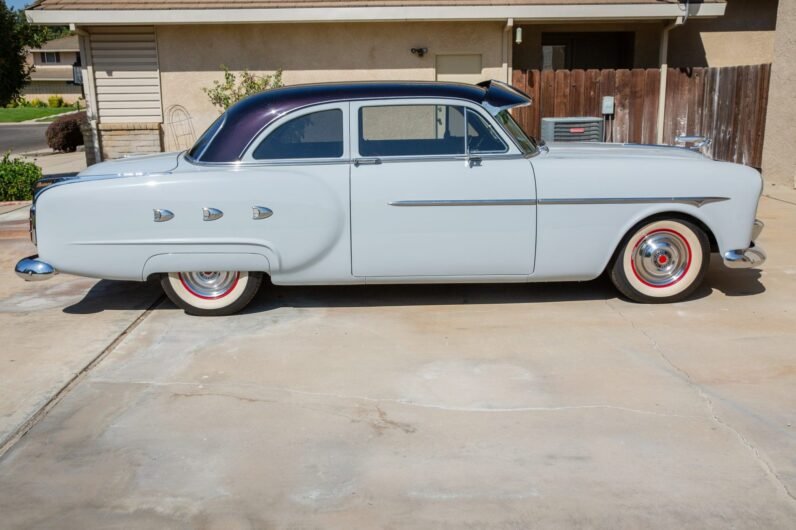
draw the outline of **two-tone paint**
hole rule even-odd
[[[698,153],[680,148],[602,144],[553,145],[525,153],[493,117],[500,110],[529,102],[523,95],[496,83],[479,86],[413,83],[358,84],[284,88],[253,97],[220,121],[210,141],[189,153],[172,153],[107,162],[93,166],[72,179],[56,182],[40,191],[35,200],[35,231],[40,257],[19,263],[16,271],[29,278],[51,276],[55,271],[98,278],[142,280],[159,273],[194,271],[265,271],[275,284],[421,283],[426,282],[525,282],[593,279],[603,272],[624,236],[646,219],[663,214],[689,218],[707,228],[715,248],[732,267],[758,266],[766,256],[753,242],[760,230],[754,219],[762,187],[760,173],[744,166],[712,161]],[[391,104],[456,104],[484,117],[499,133],[508,147],[505,153],[452,156],[366,158],[358,154],[358,112],[361,106]],[[303,114],[325,109],[341,109],[344,116],[344,152],[339,159],[255,161],[252,152],[273,129]]]

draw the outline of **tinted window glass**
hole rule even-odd
[[[468,153],[479,153],[502,152],[506,151],[507,147],[503,141],[491,125],[481,116],[475,112],[467,110],[467,131]]]
[[[506,132],[512,137],[524,154],[534,154],[537,150],[537,146],[534,140],[526,134],[517,122],[513,118],[508,111],[504,110],[497,114],[496,118],[503,127]]]
[[[464,133],[464,113],[462,107],[443,105],[396,105],[394,106],[374,106],[361,108],[359,114],[359,152],[361,156],[411,156],[452,155],[465,154]]]
[[[222,114],[202,135],[188,152],[188,154],[192,159],[201,160],[202,155],[218,130],[220,129],[224,122],[227,114]]]
[[[294,119],[280,126],[268,135],[256,149],[253,155],[254,159],[294,159],[317,158],[337,158],[343,156],[343,112],[337,108],[308,114]]]

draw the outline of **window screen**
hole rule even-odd
[[[337,158],[343,156],[343,113],[339,108],[311,113],[294,119],[280,126],[268,135],[254,151],[253,158],[260,160],[289,159],[324,158]]]
[[[491,125],[481,116],[475,112],[467,110],[467,131],[468,153],[487,153],[504,152],[508,149],[506,145]]]
[[[361,156],[410,156],[457,155],[465,153],[464,130],[464,111],[462,107],[445,105],[394,105],[364,107],[359,110],[359,152]]]

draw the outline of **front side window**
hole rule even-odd
[[[507,147],[496,131],[484,118],[474,111],[467,110],[467,139],[468,153],[472,154],[491,153],[501,153],[507,151]]]
[[[278,127],[266,137],[254,151],[253,158],[259,160],[334,158],[342,157],[344,149],[343,112],[339,109],[332,109],[307,114],[293,119]]]
[[[417,105],[370,106],[361,108],[359,112],[359,154],[366,157],[407,156],[463,155],[465,151],[465,123],[463,106],[425,104]]]

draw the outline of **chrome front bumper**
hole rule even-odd
[[[764,227],[763,221],[755,220],[752,235],[752,242],[750,247],[746,249],[733,250],[725,253],[723,257],[724,263],[728,268],[738,269],[751,268],[757,267],[765,263],[767,256],[764,250],[755,243],[756,239],[760,236]]]
[[[54,267],[47,263],[38,259],[38,255],[34,255],[23,259],[18,262],[15,267],[15,271],[18,276],[26,281],[41,281],[49,279],[58,273]]]

